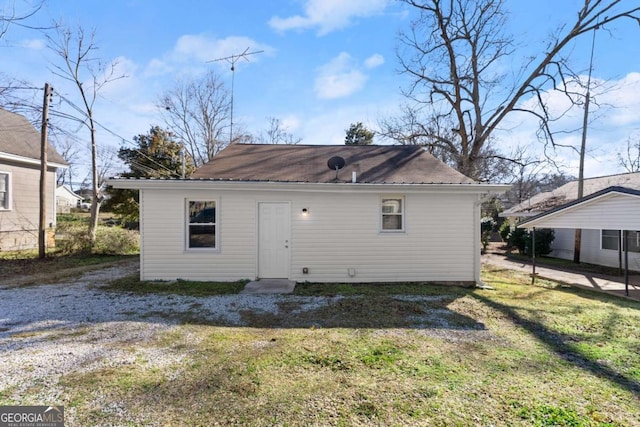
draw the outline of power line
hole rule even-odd
[[[179,176],[180,174],[176,171],[174,171],[157,162],[156,160],[149,156],[139,149],[135,148],[134,151],[159,167],[159,169],[163,169],[173,175]],[[120,139],[124,143],[129,144],[136,147],[136,143],[125,138],[103,125],[94,119],[93,122],[98,126],[110,134]],[[60,98],[62,100],[70,106],[88,119],[89,117],[86,112],[60,93],[56,92],[56,93]],[[65,113],[60,112],[55,116],[75,120],[86,125],[86,120],[81,120],[78,118]],[[147,166],[147,172],[158,172],[158,169],[153,169],[149,166]]]

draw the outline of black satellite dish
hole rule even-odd
[[[329,159],[327,163],[329,169],[338,171],[338,170],[343,168],[345,165],[345,159],[339,156],[334,156]]]
[[[327,163],[328,168],[336,171],[336,176],[335,180],[337,183],[338,179],[338,171],[345,166],[345,159],[339,156],[334,156],[329,159]]]

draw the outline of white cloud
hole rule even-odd
[[[20,42],[20,46],[26,49],[35,50],[41,50],[45,48],[46,46],[46,42],[42,39],[25,39]]]
[[[288,132],[293,132],[300,128],[301,123],[300,119],[295,115],[291,114],[281,119],[281,122],[282,128]]]
[[[358,69],[358,65],[349,54],[345,52],[341,52],[338,56],[334,58],[328,63],[320,67],[318,76],[315,81],[315,90],[318,97],[322,99],[334,99],[344,97],[352,94],[362,89],[368,77]]]
[[[364,64],[366,68],[371,69],[375,68],[383,64],[384,64],[385,61],[383,56],[379,54],[374,54],[365,60]]]
[[[304,9],[304,14],[283,18],[275,16],[270,19],[269,25],[277,31],[298,30],[305,30],[317,27],[318,35],[324,35],[336,30],[344,28],[351,24],[353,18],[366,17],[381,13],[388,5],[391,1],[387,0],[307,0]]]

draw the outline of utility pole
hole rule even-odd
[[[44,90],[41,135],[41,158],[39,198],[40,209],[39,226],[39,244],[39,258],[44,260],[46,253],[46,234],[47,226],[46,222],[47,186],[47,178],[46,180],[48,158],[47,160],[48,144],[47,139],[48,129],[48,120],[49,104],[52,91],[52,87],[47,83],[45,83]]]
[[[599,27],[597,24],[593,31],[590,60],[587,84],[587,88],[585,100],[581,145],[579,168],[578,189],[577,199],[581,199],[584,195],[584,160],[586,152],[586,145],[588,122],[590,99],[590,92],[591,78],[593,66],[593,60],[595,43],[596,31]],[[581,229],[576,229],[574,237],[574,255],[573,259],[574,263],[580,263],[581,251]]]

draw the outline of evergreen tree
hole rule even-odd
[[[346,130],[345,145],[371,145],[373,142],[373,138],[376,133],[368,129],[364,126],[362,122],[358,122],[357,124],[351,124],[348,130]]]
[[[120,175],[125,178],[179,178],[182,174],[182,159],[181,155],[182,145],[173,139],[171,133],[157,126],[153,126],[147,134],[141,134],[133,138],[138,147],[132,148],[121,147],[117,156],[129,167],[129,171]],[[139,219],[139,195],[137,190],[109,188],[110,199],[106,202],[108,208],[120,216],[123,221],[136,223]],[[194,162],[189,155],[185,153],[185,176],[188,177],[195,169]]]

